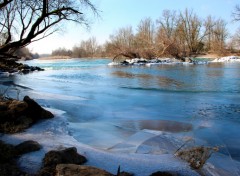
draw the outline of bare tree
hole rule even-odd
[[[2,0],[4,1],[1,0],[0,3],[0,9],[1,9],[6,6],[14,0]]]
[[[65,21],[71,21],[79,24],[83,24],[88,25],[88,22],[85,17],[84,12],[88,12],[89,8],[93,13],[97,14],[97,11],[94,5],[88,0],[45,0],[36,1],[32,0],[5,0],[0,3],[1,11],[0,18],[2,22],[0,22],[0,32],[4,37],[1,42],[0,51],[1,55],[8,54],[13,54],[15,50],[19,48],[24,47],[35,41],[37,41],[50,35],[59,30],[61,24]]]
[[[178,45],[177,42],[177,37],[176,33],[177,23],[178,23],[176,11],[164,10],[161,17],[156,21],[159,26],[158,27],[156,36],[155,41],[156,49],[157,47],[158,51],[157,55],[161,57],[161,56],[165,55],[166,56],[171,56],[178,57],[178,53],[180,53],[175,49],[179,49],[180,45]]]
[[[218,19],[217,21],[216,19],[215,26],[213,28],[213,36],[212,45],[213,51],[218,53],[219,54],[223,54],[225,50],[225,48],[226,40],[228,36],[227,26],[226,28],[227,23],[222,19]]]
[[[65,48],[61,48],[61,47],[57,49],[52,51],[52,56],[71,56],[72,55],[72,51]]]
[[[204,26],[206,31],[205,46],[206,44],[205,49],[207,51],[211,51],[213,49],[212,46],[214,35],[214,27],[216,24],[216,20],[213,18],[215,17],[209,16],[204,20]]]
[[[186,9],[183,13],[181,11],[179,18],[179,35],[184,37],[185,43],[185,44],[187,47],[187,55],[189,56],[197,54],[203,49],[203,40],[207,33],[204,27],[203,28],[203,23],[196,14],[194,14],[192,10],[190,10]]]
[[[236,5],[233,13],[233,17],[235,21],[240,21],[240,5]]]
[[[142,20],[141,20],[137,28],[137,32],[135,36],[136,44],[136,48],[141,48],[140,55],[140,57],[142,57],[150,59],[156,57],[156,49],[154,44],[155,38],[155,25],[151,18],[146,18]]]
[[[111,54],[115,58],[122,56],[130,58],[134,58],[139,57],[139,52],[136,46],[135,34],[134,36],[134,34],[131,26],[126,26],[128,27],[121,28],[112,35],[110,37],[110,41],[108,42],[107,43],[105,47],[107,52]]]
[[[102,54],[102,49],[98,44],[96,38],[97,37],[90,37],[90,38],[84,41],[81,41],[79,45],[74,46],[72,50],[72,57],[80,58],[87,57],[96,57]]]

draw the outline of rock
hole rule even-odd
[[[15,157],[15,153],[14,146],[10,144],[7,144],[0,140],[0,163],[5,163],[10,161]]]
[[[0,111],[6,111],[8,108],[8,104],[5,102],[0,102]]]
[[[85,157],[77,153],[77,149],[75,147],[71,147],[60,151],[49,151],[49,152],[45,154],[45,156],[43,160],[43,168],[40,170],[39,175],[40,176],[51,176],[55,175],[55,169],[58,164],[82,164],[86,162],[87,160]]]
[[[19,63],[18,64],[15,60],[7,59],[1,59],[0,62],[0,78],[1,76],[6,77],[6,75],[8,76],[12,73],[19,72],[25,74],[27,74],[34,71],[43,71],[45,70],[38,67],[33,67],[25,64]],[[5,72],[5,73],[1,75],[1,72]]]
[[[10,100],[6,101],[1,101],[0,104],[0,131],[5,132],[14,132],[19,130],[14,130],[14,126],[19,124],[20,121],[19,120],[24,114],[25,113],[28,106],[27,103],[16,100]]]
[[[44,71],[44,69],[42,69],[39,67],[35,67],[24,64],[25,65],[21,65],[17,68],[22,72],[20,73],[27,74],[34,71]]]
[[[24,175],[24,173],[19,169],[15,160],[16,153],[15,152],[14,146],[10,144],[7,144],[2,141],[0,141],[0,175],[5,176],[9,176]]]
[[[129,65],[130,63],[129,62],[125,60],[126,61],[121,62],[122,65]]]
[[[19,155],[25,154],[30,152],[37,151],[41,149],[41,145],[38,142],[30,140],[31,141],[26,141],[21,143],[14,147],[16,154]]]
[[[0,175],[3,176],[28,176],[27,174],[22,171],[18,168],[17,164],[13,163],[3,163],[5,164],[0,164]]]
[[[14,114],[16,115],[14,116],[21,116],[23,113],[24,115],[24,113],[28,107],[28,104],[25,102],[20,101],[16,100],[15,100],[11,101],[11,102],[8,107],[8,111],[10,111]]]
[[[49,151],[45,156],[43,162],[44,166],[50,166],[60,164],[82,164],[86,162],[87,161],[85,157],[77,153],[77,149],[75,147],[71,147],[60,151]]]
[[[169,172],[163,171],[159,171],[157,172],[156,172],[150,175],[151,176],[177,176],[177,174],[173,174]]]
[[[29,105],[28,106],[26,114],[27,116],[32,118],[34,121],[38,121],[39,120],[52,118],[55,116],[52,113],[44,109],[37,103],[32,99],[30,97],[26,96],[25,96],[23,100],[25,102]]]
[[[134,176],[134,174],[126,172],[122,171],[124,172],[120,172],[119,175],[116,176]]]
[[[13,134],[14,133],[20,132],[28,128],[32,125],[33,121],[31,119],[27,118],[26,118],[27,120],[22,122],[22,123],[17,120],[14,122],[6,122],[2,124],[1,122],[0,126],[0,130],[1,132]],[[25,118],[20,118],[23,119]]]
[[[22,68],[21,73],[26,74],[30,73],[31,70],[29,69],[23,69]]]
[[[198,169],[202,168],[205,163],[210,157],[212,153],[218,151],[218,148],[214,148],[201,146],[199,147],[194,147],[177,152],[176,155],[177,156],[182,159],[188,162],[192,168],[197,169]]]
[[[0,122],[2,123],[16,120],[16,119],[24,114],[28,106],[27,103],[16,100],[11,100],[7,101],[4,101],[0,102],[0,114],[1,112],[0,118]]]
[[[24,101],[12,100],[0,100],[0,132],[10,133],[14,133],[22,131],[28,128],[33,124],[40,120],[45,119],[53,118],[54,116],[52,113],[44,109],[37,103],[33,100],[27,96],[25,98],[24,96]]]
[[[104,170],[99,169],[91,166],[84,166],[72,164],[60,164],[56,166],[56,176],[112,176],[114,175]]]

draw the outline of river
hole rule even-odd
[[[108,59],[73,59],[69,60],[36,60],[23,62],[32,66],[38,66],[46,70],[42,72],[36,72],[25,75],[17,75],[10,78],[20,91],[19,96],[21,97],[28,95],[45,107],[64,111],[63,116],[66,121],[67,130],[69,135],[79,142],[101,150],[109,150],[129,139],[131,136],[144,130],[161,131],[175,135],[179,134],[196,138],[195,144],[214,146],[220,147],[220,152],[225,155],[236,161],[240,161],[240,68],[240,64],[236,63],[212,63],[200,65],[183,64],[167,64],[147,66],[107,66],[112,61]],[[17,96],[17,91],[13,89],[10,94]]]

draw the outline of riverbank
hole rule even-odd
[[[25,74],[35,71],[43,71],[45,70],[39,67],[33,66],[29,66],[25,64],[19,63],[14,60],[8,59],[10,60],[0,60],[0,77],[7,77],[11,75],[13,75],[19,73]]]
[[[220,62],[224,63],[229,62],[240,62],[240,57],[238,56],[229,56],[217,58],[213,57],[211,58],[207,58],[211,56],[200,56],[192,58],[185,58],[185,61],[183,61],[173,58],[164,58],[148,59],[140,58],[128,59],[121,61],[114,61],[108,64],[110,66],[125,65],[123,66],[134,65],[146,65],[146,66],[170,64],[181,64],[186,65],[190,64],[199,65],[213,63]]]

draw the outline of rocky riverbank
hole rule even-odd
[[[108,64],[109,66],[120,65],[124,66],[139,65],[144,65],[149,66],[153,65],[170,64],[192,64],[197,65],[202,64],[206,64],[214,62],[240,62],[240,57],[238,56],[229,56],[225,57],[220,57],[213,60],[208,60],[208,58],[185,58],[185,61],[181,61],[174,58],[164,58],[148,59],[140,58],[128,59],[121,61],[115,61]]]
[[[39,68],[41,67],[36,67],[25,65],[27,64],[18,63],[14,60],[0,60],[0,77],[7,77],[12,74],[19,73],[25,74],[35,71],[44,71],[44,69]]]
[[[44,109],[32,99],[27,96],[26,95],[22,101],[11,99],[6,99],[2,97],[1,96],[0,105],[0,132],[5,133],[15,133],[20,132],[28,128],[39,121],[45,119],[53,118],[54,117],[52,113]]]

